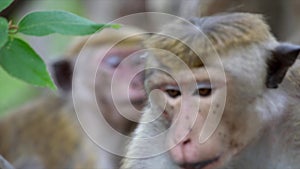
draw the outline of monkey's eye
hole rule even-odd
[[[197,95],[201,96],[202,97],[206,97],[210,96],[212,92],[212,88],[210,84],[208,83],[202,83],[204,84],[199,84],[197,85],[197,89],[194,94]]]
[[[178,87],[167,86],[164,90],[166,94],[172,98],[175,98],[181,95],[181,93],[179,89],[178,88]]]
[[[211,95],[212,91],[212,89],[210,88],[201,88],[199,89],[198,90],[198,94],[203,97],[206,97]]]
[[[104,63],[110,67],[113,68],[117,68],[122,61],[122,58],[120,56],[116,55],[109,55],[111,56],[107,56],[104,60]]]

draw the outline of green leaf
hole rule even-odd
[[[11,38],[5,45],[4,47],[0,49],[0,64],[5,71],[6,71],[11,75],[22,80],[31,84],[45,87],[49,87],[52,89],[57,89],[50,77],[47,71],[46,66],[42,59],[39,56],[27,43],[20,39],[15,38]]]
[[[7,42],[8,38],[8,23],[6,19],[2,17],[0,17],[0,48]]]
[[[118,25],[98,24],[93,22],[89,20],[68,12],[62,11],[41,11],[37,12],[34,12],[27,15],[18,23],[19,28],[19,32],[29,35],[39,36],[43,36],[48,35],[53,33],[57,33],[65,35],[85,35],[92,34],[96,32],[100,29],[107,27],[112,27],[117,29]]]
[[[0,0],[0,12],[7,8],[13,1],[14,0]]]

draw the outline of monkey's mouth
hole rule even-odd
[[[130,100],[133,105],[138,105],[136,106],[140,105],[144,106],[146,99],[147,98],[141,98],[137,99],[132,99]]]
[[[203,169],[208,166],[216,162],[220,159],[220,156],[218,156],[218,157],[204,161],[203,161],[196,163],[188,163],[180,165],[181,168],[182,166],[182,169]]]
[[[142,98],[132,99],[130,101],[131,103],[136,109],[141,110],[146,104],[146,97],[140,97]]]

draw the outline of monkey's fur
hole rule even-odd
[[[17,168],[34,168],[38,169],[55,168],[92,168],[94,165],[96,159],[95,159],[92,151],[88,150],[88,152],[82,143],[88,141],[79,124],[72,106],[68,101],[58,97],[49,95],[51,96],[43,98],[36,102],[25,106],[15,112],[11,112],[9,116],[0,120],[0,131],[1,135],[0,150],[1,154],[14,164],[13,165]]]
[[[123,162],[122,169],[180,169],[185,168],[194,169],[295,169],[300,167],[300,108],[299,104],[300,98],[300,64],[295,62],[300,51],[300,47],[295,45],[279,43],[270,32],[262,16],[256,14],[242,13],[231,14],[189,19],[196,29],[184,21],[178,21],[165,27],[161,33],[145,41],[145,45],[151,49],[148,56],[147,66],[166,70],[176,77],[176,82],[162,71],[151,69],[146,72],[145,86],[148,94],[154,89],[161,89],[160,99],[149,99],[150,105],[146,107],[141,121],[152,119],[162,110],[164,114],[149,123],[140,123],[135,131],[135,137],[129,145],[127,155]],[[220,86],[213,87],[211,95],[216,97],[205,97],[187,96],[185,84],[191,83],[181,60],[193,72],[197,82],[202,83],[200,79],[220,81]],[[211,106],[214,110],[224,112],[221,120],[216,129],[206,142],[199,144],[200,131],[203,125],[203,119],[207,118]],[[220,110],[219,105],[222,91],[227,91],[224,110]],[[190,118],[194,101],[199,103],[200,107],[195,118]],[[216,55],[219,56],[225,72],[226,81],[219,78],[222,68],[217,63]],[[159,136],[168,129],[167,135],[160,140],[156,139],[144,141],[138,138],[153,138],[153,136]],[[170,95],[163,89],[175,84],[172,90],[178,90],[178,95]],[[168,145],[170,141],[173,148],[166,152],[162,151]],[[153,48],[163,49],[172,52],[174,56]],[[176,83],[183,84],[183,89],[176,89]],[[160,105],[164,97],[167,105]],[[208,79],[207,70],[213,70]],[[183,132],[186,136],[180,136]],[[194,123],[196,119],[194,126],[189,126]]]
[[[76,42],[66,54],[65,58],[63,58],[54,63],[51,68],[56,83],[63,94],[59,94],[48,93],[37,99],[37,100],[9,113],[0,119],[0,154],[13,164],[16,169],[60,169],[64,168],[81,169],[91,169],[98,168],[109,169],[118,168],[120,158],[102,150],[94,143],[88,137],[80,125],[72,103],[71,92],[73,67],[74,61],[82,48],[87,45],[88,50],[96,52],[104,46],[111,45],[114,41],[122,39],[124,40],[113,47],[123,47],[120,49],[126,49],[137,48],[140,46],[141,36],[130,37],[126,39],[123,38],[134,33],[140,33],[140,30],[128,28],[118,30],[110,29],[105,29],[100,36],[96,34],[89,41],[89,37],[81,38]],[[104,109],[108,115],[112,116],[117,120],[117,112],[114,108],[110,107],[109,101],[105,94],[107,94],[106,88],[111,86],[104,86],[109,82],[97,82],[96,87],[97,91],[96,95],[106,102]],[[82,87],[81,104],[89,104],[92,100],[91,99],[94,92],[90,84],[83,79],[91,73],[87,71],[82,73],[83,76],[81,81]],[[125,132],[130,132],[134,123],[117,121],[112,121],[112,126],[123,125],[119,127]],[[100,65],[98,63],[93,63],[92,58],[97,56],[85,56],[87,63],[87,68]],[[99,110],[92,109],[85,111],[93,111],[96,115]],[[110,116],[106,118],[110,121]]]

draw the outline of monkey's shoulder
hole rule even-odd
[[[64,164],[67,159],[72,158],[76,151],[79,151],[83,133],[76,118],[76,115],[72,107],[65,103],[65,101],[58,97],[52,96],[51,97],[41,98],[18,109],[10,113],[5,117],[0,120],[0,153],[6,158],[11,161],[20,161],[17,163],[21,163],[35,159],[32,161],[43,161],[43,165],[52,168],[65,166]],[[36,157],[44,160],[36,160]]]

